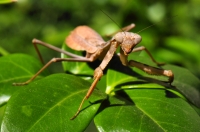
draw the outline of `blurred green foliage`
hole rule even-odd
[[[35,51],[31,42],[32,38],[37,38],[60,47],[64,41],[69,32],[79,25],[88,25],[94,29],[103,36],[120,29],[117,25],[100,10],[102,10],[108,14],[121,28],[131,23],[136,23],[136,28],[132,30],[135,32],[141,31],[140,34],[144,40],[140,43],[148,48],[156,59],[163,62],[179,65],[187,68],[200,78],[200,58],[198,54],[200,53],[200,36],[199,38],[200,30],[200,1],[196,0],[178,0],[172,1],[164,0],[160,1],[156,0],[146,1],[134,0],[82,0],[78,1],[74,0],[61,1],[51,0],[43,0],[39,1],[33,0],[22,0],[16,3],[0,5],[0,54],[5,55],[18,52],[26,53],[37,56]],[[46,48],[41,48],[42,52],[46,60],[48,60],[53,57],[59,56],[61,55]],[[146,30],[140,31],[152,24],[156,24]]]

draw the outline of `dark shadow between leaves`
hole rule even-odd
[[[118,91],[116,91],[116,95],[114,96],[107,96],[107,99],[102,99],[92,102],[89,101],[90,105],[87,106],[81,109],[81,110],[77,116],[82,112],[87,109],[91,106],[95,104],[101,103],[101,104],[96,114],[96,115],[105,109],[109,107],[119,106],[134,105],[135,105],[135,104],[129,96],[122,90]],[[110,102],[109,98],[110,99],[111,98],[115,98],[119,100],[118,103],[114,103]]]
[[[99,112],[100,113],[105,109],[111,107],[122,106],[135,105],[135,104],[129,96],[122,90],[118,91],[117,91],[114,96],[108,96],[108,98],[104,100],[101,104],[101,105],[96,114],[97,116]],[[113,98],[114,100],[114,101],[112,100]]]
[[[163,88],[155,88],[157,87],[153,88],[144,88],[146,87],[142,88],[143,87],[139,88],[124,88],[122,89],[123,86],[131,85],[146,84],[150,84],[150,82],[145,81],[141,80],[141,81],[128,82],[120,84],[116,86],[115,90],[126,90],[141,89],[152,89],[156,90],[154,89],[161,90],[165,90],[166,96],[166,97],[171,98],[176,98],[180,97],[168,90],[170,89],[176,91],[180,93],[178,89],[176,87],[169,84],[164,83],[166,82],[159,81],[154,79],[154,80],[152,79],[151,83],[152,82],[156,83],[154,82],[155,80],[157,83],[158,84],[165,87],[166,88],[161,89]]]
[[[200,108],[200,105],[198,105],[191,101],[193,100],[190,99],[181,91],[175,86],[174,86],[170,89],[173,89],[179,93],[184,97],[185,101],[186,101],[190,104],[191,104],[199,108]],[[167,97],[172,97],[177,96],[177,95],[167,90],[166,89],[166,93]]]
[[[171,98],[178,98],[180,97],[175,94],[167,90],[165,90],[166,96],[166,97]]]
[[[92,103],[91,102],[91,106],[93,104],[100,103],[101,101],[101,104],[96,114],[97,115],[103,111],[104,110],[110,107],[123,106],[130,106],[130,105],[134,106],[135,104],[133,100],[128,96],[126,92],[123,91],[125,90],[120,89],[122,90],[116,91],[115,92],[116,95],[114,96],[108,96],[108,98],[102,101],[103,100],[99,101],[96,101]],[[166,94],[166,97],[171,98],[180,98],[177,95],[167,90],[158,88],[153,88],[155,91],[155,89],[158,90],[164,90]],[[113,103],[112,98],[116,98],[114,99],[119,101],[114,102]],[[128,90],[134,90],[132,89],[125,89]],[[140,89],[142,88],[138,88],[136,89]],[[148,88],[143,88],[146,89]]]

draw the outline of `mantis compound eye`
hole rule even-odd
[[[142,40],[141,36],[137,34],[134,34],[134,36],[135,40],[134,38],[135,44],[136,44],[140,43]]]

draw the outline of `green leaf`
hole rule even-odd
[[[162,67],[165,69],[170,69],[172,70],[174,74],[174,79],[175,77],[173,84],[172,82],[173,88],[177,89],[181,94],[182,94],[191,102],[195,105],[200,108],[200,80],[196,77],[188,70],[180,67],[170,65]]]
[[[42,66],[40,62],[36,59],[28,55],[22,54],[11,54],[13,55],[9,55],[1,57],[0,58],[0,66],[1,64],[0,73],[1,73],[0,78],[0,105],[5,104],[13,93],[18,90],[22,88],[23,87],[13,86],[12,83],[17,82],[22,82],[26,81],[32,77]],[[47,75],[47,72],[43,72],[37,77],[40,78],[43,76],[41,75]]]
[[[184,95],[191,102],[197,106],[199,105],[200,99],[199,100],[200,90],[198,86],[200,86],[199,80],[192,74],[188,70],[175,66],[167,65],[161,68],[171,70],[174,72],[175,79],[171,86],[168,84],[161,82],[162,80],[166,80],[165,77],[148,75],[142,71],[135,68],[129,68],[121,66],[120,64],[116,62],[110,66],[114,69],[109,69],[107,73],[107,93],[113,95],[112,91],[115,91],[115,96],[117,93],[117,96],[110,97],[108,101],[103,104],[107,107],[100,110],[100,111],[95,118],[95,123],[99,131],[165,131],[182,131],[189,130],[196,131],[200,130],[198,126],[200,125],[200,119],[197,113],[199,109],[194,110],[189,103],[185,100]],[[156,66],[152,64],[151,60],[144,58],[146,57],[138,56],[133,59],[150,65]],[[125,90],[118,95],[118,91],[123,89]],[[112,67],[114,64],[118,69]],[[110,121],[110,117],[112,117],[112,121]]]
[[[83,131],[89,124],[93,118],[98,109],[100,105],[99,101],[104,100],[107,96],[98,90],[95,89],[92,95],[88,100],[94,104],[90,104],[87,100],[84,104],[82,110],[78,116],[73,120],[69,120],[76,112],[78,108],[81,101],[85,95],[87,91],[90,86],[90,83],[72,75],[62,74],[54,74],[34,82],[22,89],[17,92],[12,96],[7,105],[5,114],[3,119],[1,131],[16,131],[14,132],[20,131]]]
[[[55,74],[31,83],[29,85],[22,87],[18,87],[19,90],[13,94],[6,108],[2,123],[2,131],[42,131],[46,130],[63,131],[83,131],[95,116],[96,127],[101,131],[113,131],[117,130],[121,131],[125,130],[134,131],[175,131],[184,129],[187,130],[199,130],[199,118],[198,113],[199,109],[190,105],[185,98],[186,97],[189,101],[198,106],[199,102],[199,80],[187,70],[175,66],[167,65],[161,68],[173,70],[175,77],[175,79],[171,86],[168,84],[161,81],[168,79],[165,77],[149,75],[140,70],[123,66],[119,60],[119,58],[114,57],[109,64],[108,69],[104,71],[104,78],[99,83],[98,87],[104,92],[106,85],[106,93],[111,95],[106,101],[106,95],[96,89],[89,99],[92,104],[85,101],[81,112],[75,120],[71,121],[70,119],[76,112],[91,83],[85,81],[72,75],[60,74]],[[156,66],[151,61],[142,56],[131,55],[128,60],[133,59],[149,65]],[[78,74],[84,71],[84,75],[88,73],[83,70],[86,65],[93,75],[93,69],[86,62]],[[17,57],[11,60],[19,61]],[[73,68],[73,63],[67,63]],[[30,58],[23,59],[29,62]],[[83,63],[79,63],[77,67],[84,64]],[[27,64],[28,69],[31,69],[29,64]],[[19,75],[24,75],[21,70]],[[104,100],[100,107],[100,102]],[[42,67],[38,66],[39,70]],[[34,71],[33,74],[37,72],[38,71]]]
[[[0,125],[2,122],[2,118],[3,120],[4,113],[6,106],[5,104],[4,106],[0,107]]]
[[[94,121],[99,131],[153,131],[151,132],[157,131],[161,132],[168,131],[200,131],[199,124],[200,126],[200,120],[199,116],[193,108],[186,102],[180,98],[174,96],[170,96],[166,93],[167,91],[160,89],[156,89],[156,86],[155,89],[147,89],[145,88],[126,90],[120,93],[120,96],[124,95],[125,98],[119,97],[117,96],[109,98],[109,101],[103,103],[108,107],[101,110],[101,112],[97,114]]]

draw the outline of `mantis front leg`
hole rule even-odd
[[[120,59],[123,65],[128,66],[136,67],[137,68],[144,71],[149,74],[152,75],[160,75],[165,76],[169,78],[168,82],[171,84],[172,83],[174,79],[174,75],[172,71],[170,70],[165,70],[150,66],[133,60],[128,61],[128,56],[124,54],[125,53],[121,50],[123,49],[120,49]],[[159,63],[156,61],[155,60],[148,50],[143,46],[136,48],[132,50],[132,52],[141,51],[141,50],[145,50],[150,57],[152,61],[158,65],[163,65],[163,63]]]
[[[103,71],[112,58],[118,46],[117,42],[112,42],[111,40],[111,44],[110,48],[102,61],[103,62],[99,65],[100,66],[96,68],[94,72],[94,80],[89,89],[87,93],[84,98],[83,98],[79,107],[77,111],[73,117],[70,119],[72,120],[77,117],[81,110],[83,104],[85,100],[89,98],[92,93],[98,82],[101,78],[103,75]]]
[[[171,84],[172,83],[174,79],[174,75],[172,71],[171,70],[167,70],[161,69],[147,65],[133,60],[130,60],[129,62],[129,66],[136,67],[139,69],[144,71],[149,74],[154,75],[160,75],[165,76],[169,78],[168,82]]]

